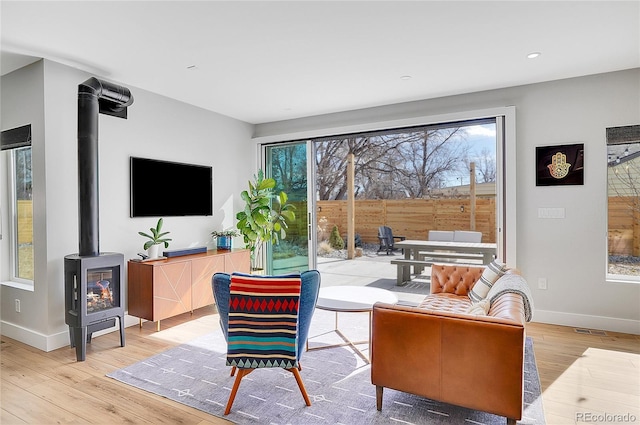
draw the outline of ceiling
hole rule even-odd
[[[288,1],[183,1],[42,2],[0,1],[2,75],[43,57],[132,88],[141,88],[254,124],[547,81],[640,67],[640,1]],[[541,52],[537,59],[526,59],[530,52]]]

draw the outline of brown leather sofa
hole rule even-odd
[[[378,410],[383,410],[383,388],[390,388],[438,401],[507,417],[507,424],[513,424],[522,417],[523,407],[524,349],[525,337],[525,308],[522,295],[510,292],[501,294],[493,300],[487,315],[474,315],[467,313],[471,305],[467,294],[482,274],[484,267],[433,264],[431,278],[431,292],[418,307],[412,307],[380,303],[374,304],[371,345],[371,379],[376,388]]]

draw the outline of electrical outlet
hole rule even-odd
[[[15,299],[15,311],[19,313],[21,312],[21,308],[20,301],[19,299]]]
[[[545,290],[547,289],[547,279],[545,278],[538,278],[538,289]]]

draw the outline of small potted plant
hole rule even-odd
[[[231,250],[232,246],[232,238],[239,235],[238,231],[234,230],[224,230],[222,231],[212,231],[211,234],[213,238],[217,240],[217,250]]]
[[[169,247],[169,243],[172,239],[164,237],[171,232],[162,232],[163,219],[161,217],[157,223],[155,228],[150,228],[150,234],[143,232],[137,232],[142,236],[150,239],[144,243],[143,248],[148,251],[149,259],[159,258],[159,248],[161,244],[164,244],[165,249]]]

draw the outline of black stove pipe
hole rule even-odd
[[[98,115],[101,113],[127,119],[127,107],[133,103],[133,97],[127,88],[103,81],[93,77],[78,86],[78,174],[79,196],[79,256],[96,256],[100,255],[99,242],[99,201],[98,132]]]

